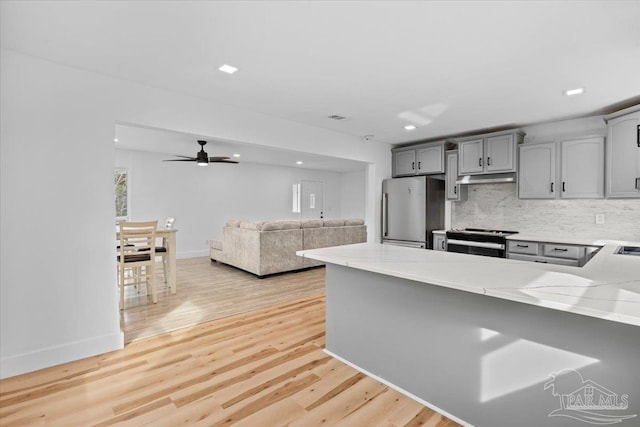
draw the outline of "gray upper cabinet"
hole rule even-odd
[[[520,199],[554,199],[556,195],[557,184],[556,183],[556,152],[557,148],[556,143],[544,143],[546,144],[524,145],[520,146],[518,181],[518,194]]]
[[[447,200],[454,201],[464,201],[467,197],[467,187],[455,183],[458,177],[458,151],[456,150],[446,151],[446,186]]]
[[[458,172],[462,175],[482,173],[484,169],[484,151],[483,149],[484,139],[476,139],[474,140],[460,142],[458,146],[459,156],[459,165]]]
[[[493,173],[515,171],[515,155],[516,145],[514,135],[501,135],[503,136],[490,137],[486,138],[485,146],[486,152],[486,171]]]
[[[417,174],[425,174],[442,173],[445,171],[444,164],[444,149],[443,145],[439,144],[433,146],[416,149],[417,167]]]
[[[445,162],[444,155],[445,149],[449,144],[444,141],[440,142],[430,143],[407,147],[401,147],[392,149],[392,176],[395,177],[415,175],[440,174],[445,173]]]
[[[604,198],[604,137],[586,137],[579,139],[563,141],[558,144],[554,142],[550,143],[525,145],[519,146],[518,197],[522,199],[579,199]],[[559,167],[556,160],[559,148],[561,159]]]
[[[561,155],[562,159],[561,174],[561,198],[571,199],[574,198],[604,198],[604,138],[600,137],[592,137],[561,142]]]
[[[415,175],[416,171],[415,163],[416,159],[416,153],[414,149],[398,151],[392,152],[393,162],[393,176]]]
[[[524,135],[521,131],[510,131],[484,135],[463,139],[458,142],[458,148],[459,164],[458,171],[460,175],[469,175],[491,173],[516,172],[516,145],[522,142]]]
[[[613,198],[640,198],[640,105],[605,117],[608,125],[606,195]]]

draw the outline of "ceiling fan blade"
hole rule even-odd
[[[187,156],[178,155],[174,155],[175,157],[179,157],[182,158],[195,160],[197,158],[193,157]]]
[[[210,160],[210,163],[228,163],[237,164],[240,162],[236,161],[227,159],[222,159],[218,160]]]
[[[194,158],[186,158],[184,159],[178,159],[162,160],[165,162],[193,162],[197,160]]]
[[[230,157],[226,156],[219,156],[215,157],[209,157],[209,161],[212,162],[218,161],[219,160],[223,160],[230,159]]]

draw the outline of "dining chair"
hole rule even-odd
[[[155,250],[156,256],[160,256],[162,259],[163,275],[164,279],[164,283],[167,283],[168,271],[167,273],[168,265],[168,255],[167,251],[168,239],[163,237],[162,242],[162,246],[156,246]],[[165,220],[165,229],[169,230],[173,228],[175,222],[175,218],[170,217]]]
[[[118,284],[120,292],[120,299],[119,306],[122,311],[124,308],[124,288],[131,285],[146,284],[147,292],[151,294],[153,303],[157,303],[157,295],[155,273],[155,245],[157,221],[139,222],[133,222],[121,221],[120,228],[117,260],[118,268]],[[124,276],[127,270],[135,272],[129,276]]]

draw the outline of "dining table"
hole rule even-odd
[[[178,230],[174,228],[169,229],[164,228],[156,230],[156,238],[163,238],[163,243],[167,250],[166,254],[167,258],[167,277],[165,278],[170,290],[171,294],[176,294],[177,289],[176,274],[176,234]],[[116,239],[120,240],[120,235],[118,230],[116,233]]]

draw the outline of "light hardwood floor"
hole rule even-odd
[[[324,345],[325,297],[321,294],[233,316],[127,344],[125,349],[0,381],[0,422],[2,426],[181,426],[219,426],[230,425],[255,427],[340,425],[345,426],[414,426],[447,427],[459,425],[329,356],[322,351]]]
[[[121,327],[125,335],[125,343],[232,315],[323,292],[325,288],[325,278],[324,267],[297,272],[270,276],[260,280],[254,275],[227,265],[213,262],[207,257],[177,260],[176,274],[178,286],[177,294],[172,294],[163,282],[162,268],[157,268],[158,304],[152,304],[143,286],[139,294],[134,287],[127,287],[125,295],[125,309],[121,315]]]

